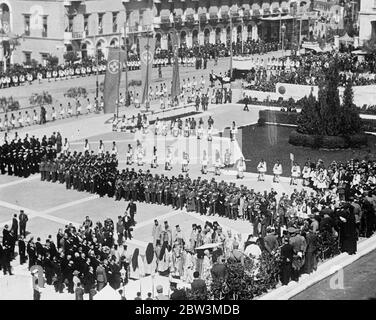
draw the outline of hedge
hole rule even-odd
[[[270,122],[284,124],[291,124],[296,125],[297,123],[298,115],[300,115],[296,112],[286,112],[270,110],[260,110],[259,113],[259,117],[260,119],[264,119],[265,122]]]
[[[359,134],[351,136],[346,136],[342,137],[338,136],[316,136],[299,133],[296,131],[292,131],[289,137],[289,143],[296,146],[300,146],[309,147],[317,149],[319,148],[330,149],[358,148],[367,145],[368,142],[367,135],[363,134]]]
[[[259,119],[263,119],[266,122],[272,122],[282,124],[289,124],[296,125],[297,123],[297,119],[299,114],[295,112],[286,112],[270,110],[260,110],[259,113]],[[363,127],[363,130],[369,132],[376,132],[376,119],[361,119]]]

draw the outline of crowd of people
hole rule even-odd
[[[251,68],[246,80],[250,82],[249,89],[263,91],[274,91],[276,83],[287,83],[305,85],[318,85],[318,81],[324,69],[329,66],[329,61],[333,59],[334,55],[336,56],[340,73],[340,82],[342,86],[351,78],[353,85],[371,85],[376,83],[376,58],[372,56],[367,57],[364,61],[360,61],[358,57],[354,54],[348,53],[338,53],[328,52],[330,53],[314,54],[310,53],[298,56],[291,56],[279,58],[269,58],[268,60],[256,59],[251,61]]]

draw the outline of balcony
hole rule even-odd
[[[84,31],[80,31],[82,32],[64,32],[64,43],[67,44],[71,43],[74,40],[82,40],[86,38],[86,32]]]
[[[86,33],[85,31],[82,31],[78,32],[72,32],[72,39],[75,40],[82,40],[86,38]]]

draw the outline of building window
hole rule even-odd
[[[47,16],[43,16],[43,22],[42,33],[42,37],[47,37],[48,31]]]
[[[99,13],[98,16],[98,32],[99,34],[103,34],[103,19],[104,13]]]
[[[30,65],[31,63],[31,52],[24,52],[25,60],[25,65]]]
[[[42,65],[45,66],[47,65],[48,53],[41,53],[41,55]]]
[[[86,36],[90,35],[89,34],[89,16],[91,16],[87,14],[85,15],[84,16],[84,31]]]
[[[24,18],[24,33],[26,36],[30,36],[30,15],[25,15]]]
[[[119,32],[118,31],[118,12],[113,12],[112,15],[112,19],[113,33]]]

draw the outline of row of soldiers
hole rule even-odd
[[[95,193],[104,196],[114,197],[117,202],[121,200],[143,202],[161,205],[171,206],[175,209],[181,209],[185,208],[189,211],[194,211],[203,215],[213,215],[217,214],[221,216],[236,219],[240,217],[249,220],[254,220],[254,211],[258,210],[252,206],[257,202],[253,201],[249,206],[244,204],[243,200],[253,198],[255,193],[243,186],[237,187],[235,183],[217,182],[213,179],[211,181],[200,179],[192,180],[188,175],[168,178],[163,175],[152,175],[149,170],[145,171],[126,168],[121,171],[117,170],[118,162],[115,156],[108,153],[100,155],[88,152],[84,154],[76,152],[61,154],[54,160],[42,160],[40,169],[42,180],[65,183],[67,189],[73,189]]]
[[[50,159],[54,159],[57,153],[56,144],[52,140],[45,137],[40,142],[38,138],[26,136],[23,140],[20,138],[16,138],[9,142],[6,139],[0,147],[0,171],[2,175],[6,174],[26,178],[33,174],[39,172],[39,164],[42,158]]]
[[[96,193],[102,196],[107,195],[111,198],[115,192],[115,181],[117,172],[118,161],[115,154],[111,155],[108,151],[102,154],[94,154],[93,150],[90,154],[89,150],[84,153],[75,151],[72,153],[68,151],[67,153],[62,153],[55,159],[44,157],[40,164],[41,181],[65,183],[66,189],[72,189],[82,192],[84,191],[92,193]]]

